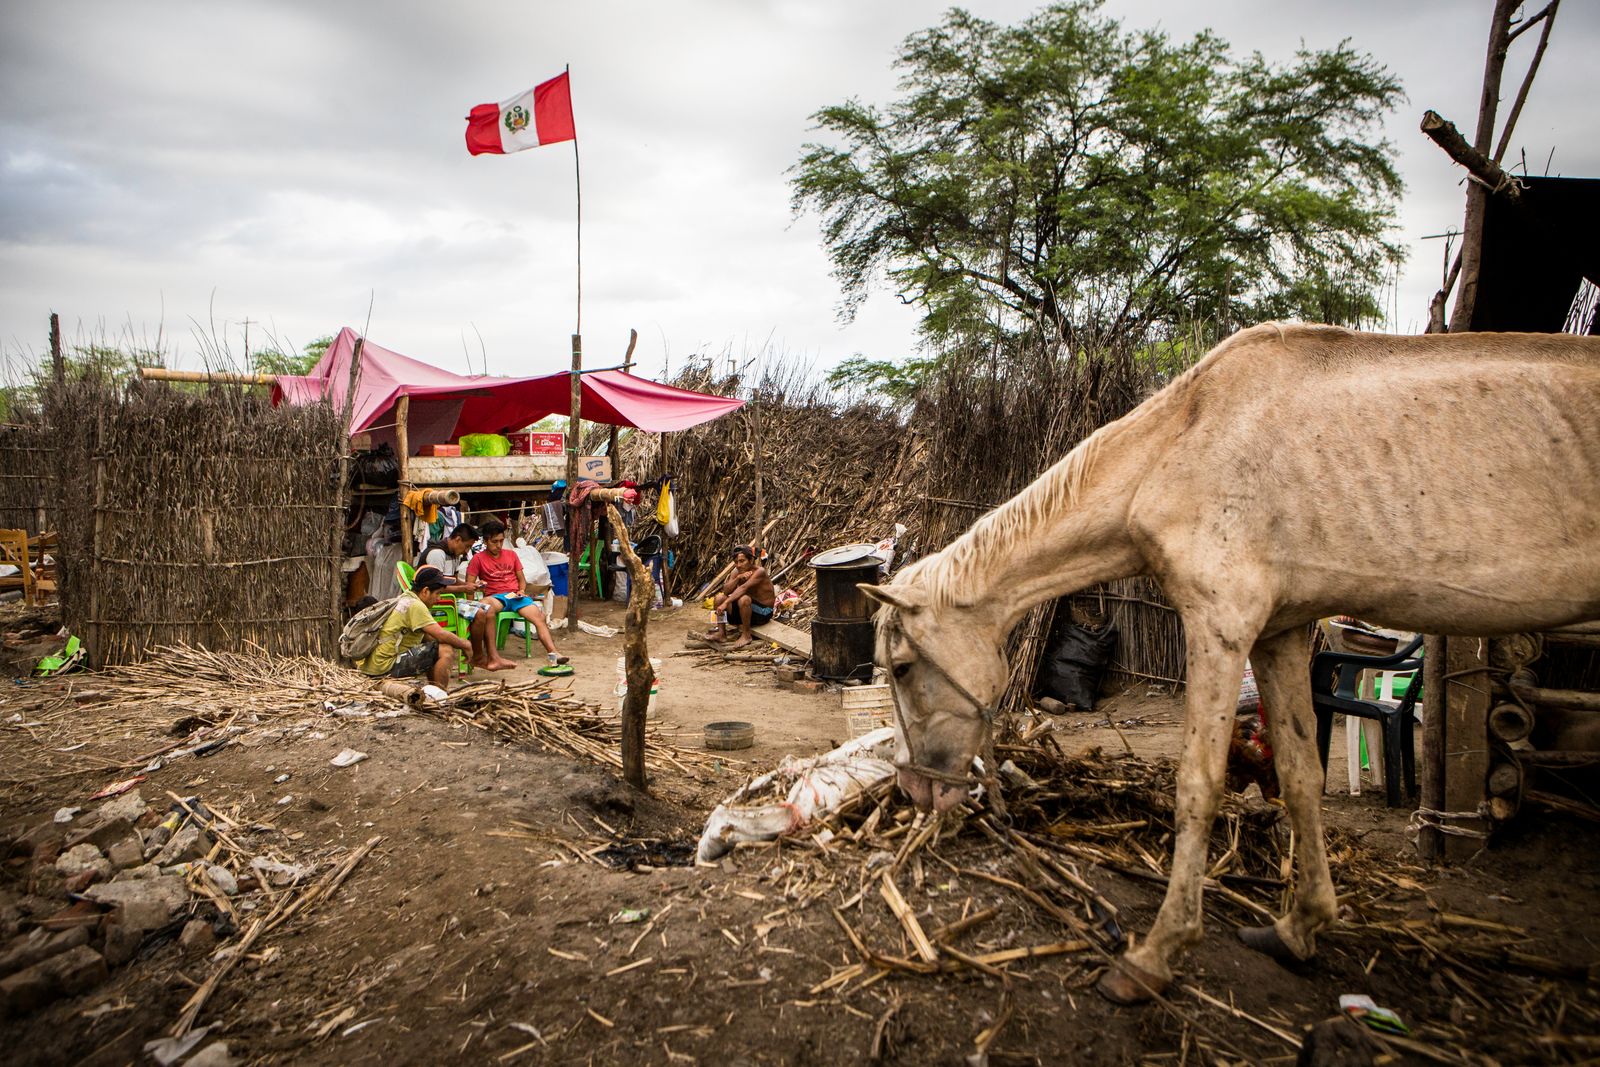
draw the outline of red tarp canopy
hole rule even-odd
[[[392,425],[397,400],[409,395],[408,444],[412,450],[431,444],[452,442],[467,433],[502,433],[519,429],[551,414],[566,415],[570,409],[570,371],[525,378],[457,375],[368,342],[363,347],[349,431]],[[742,400],[679,389],[615,370],[583,372],[580,414],[584,420],[657,432],[681,430],[720,417],[742,406]],[[336,406],[344,404],[357,333],[346,326],[308,376],[279,376],[273,390],[273,403],[311,403],[330,396]]]

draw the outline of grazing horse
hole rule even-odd
[[[1274,758],[1295,836],[1300,882],[1290,910],[1269,926],[1239,931],[1246,944],[1284,959],[1307,960],[1336,909],[1318,809],[1324,781],[1314,743],[1307,622],[1342,611],[1414,631],[1480,636],[1552,627],[1600,616],[1600,339],[1560,335],[1478,334],[1386,336],[1321,326],[1267,324],[1238,332],[1127,416],[1098,430],[1030,485],[943,550],[905,567],[889,585],[860,587],[879,603],[876,662],[889,670],[895,703],[900,785],[921,809],[949,810],[967,795],[972,759],[984,744],[1008,676],[1003,641],[1030,606],[1109,580],[1143,574],[1157,579],[1185,623],[1188,675],[1172,876],[1155,924],[1100,980],[1100,992],[1119,1004],[1142,1001],[1169,985],[1174,953],[1200,939],[1207,842],[1223,781],[1237,692],[1247,656],[1273,720]]]

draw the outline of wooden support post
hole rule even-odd
[[[398,490],[403,501],[405,495],[411,487],[409,477],[409,443],[408,439],[409,395],[404,395],[399,399],[396,409],[396,434],[399,472],[398,479]],[[402,539],[403,558],[408,562],[414,559],[416,550],[413,542],[412,523],[406,514],[403,503],[399,511]]]
[[[52,371],[55,384],[59,387],[64,381],[64,363],[60,337],[59,315],[53,311],[50,316],[50,326],[49,339],[52,362]]]
[[[336,659],[344,604],[346,597],[343,544],[351,495],[349,482],[351,453],[350,425],[364,344],[364,338],[358,337],[354,345],[339,430],[341,443],[337,468],[337,504],[331,525],[330,556],[334,570],[331,586],[330,618],[331,628],[328,635],[327,656]]]
[[[621,481],[622,473],[617,454],[619,427],[613,423],[610,429],[607,454],[610,458],[612,467],[611,475],[613,481]],[[625,355],[622,369],[624,374],[630,374],[633,363],[633,355],[637,340],[637,331],[630,328],[630,338]]]
[[[654,585],[648,570],[624,535],[618,539],[631,581],[631,588],[626,615],[625,651],[627,690],[621,714],[621,753],[624,777],[627,782],[642,790],[647,789],[645,758],[645,728],[649,697],[654,678],[647,645],[647,630],[650,608],[654,598]],[[615,530],[626,530],[615,504],[608,500],[605,504],[607,514]]]
[[[1422,718],[1423,732],[1419,771],[1420,805],[1431,810],[1444,810],[1443,792],[1444,772],[1444,732],[1446,637],[1427,634],[1424,646]],[[1420,857],[1426,862],[1438,862],[1443,858],[1442,835],[1425,819],[1418,835],[1417,847]]]
[[[1463,816],[1442,819],[1442,825],[1468,834],[1443,834],[1442,852],[1445,862],[1463,862],[1484,847],[1489,824],[1479,813],[1485,798],[1490,759],[1487,718],[1492,703],[1490,675],[1487,669],[1489,638],[1451,636],[1446,641],[1446,677],[1444,715],[1443,807],[1434,810]]]
[[[581,445],[581,390],[582,346],[581,335],[575,332],[571,337],[571,369],[567,447],[566,499],[570,501],[578,483],[578,458]],[[568,582],[568,615],[572,628],[576,631],[579,621],[579,595],[578,582],[581,570],[579,563],[591,531],[578,529],[578,509],[568,507],[568,551],[569,559]]]

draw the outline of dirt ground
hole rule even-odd
[[[1006,981],[987,974],[908,975],[818,989],[857,957],[830,910],[838,906],[865,935],[886,939],[897,929],[882,900],[842,877],[853,869],[837,857],[792,845],[742,850],[716,866],[608,870],[580,854],[623,837],[692,841],[715,801],[784,754],[813,755],[847,738],[839,693],[800,694],[775,685],[770,669],[754,664],[701,665],[677,652],[704,612],[688,609],[654,616],[652,653],[662,659],[659,720],[682,747],[698,748],[704,723],[735,718],[756,724],[756,747],[689,773],[661,774],[642,798],[597,766],[543,753],[420,714],[381,721],[326,718],[314,731],[248,738],[209,757],[172,762],[140,786],[153,803],[168,790],[239,809],[291,844],[332,856],[382,838],[335,895],[268,936],[219,988],[198,1020],[228,1042],[236,1062],[272,1064],[826,1064],[870,1061],[966,1064],[983,1032],[1000,1024],[988,1063],[1294,1062],[1295,1049],[1282,1038],[1336,1013],[1339,993],[1366,993],[1415,1023],[1423,1046],[1443,1033],[1467,1035],[1480,1062],[1571,1062],[1600,1053],[1593,1035],[1553,1018],[1553,1043],[1510,1046],[1495,1037],[1503,1004],[1409,949],[1334,931],[1313,963],[1290,969],[1241,948],[1227,922],[1211,915],[1203,943],[1182,960],[1182,983],[1214,999],[1174,990],[1171,1008],[1114,1009],[1090,989],[1097,961],[1066,955],[1021,962]],[[1348,797],[1341,754],[1334,753],[1327,818],[1417,888],[1407,914],[1425,924],[1447,911],[1524,929],[1523,952],[1585,966],[1600,961],[1600,836],[1593,827],[1550,821],[1529,825],[1461,869],[1421,870],[1405,832],[1406,815],[1384,808],[1380,788]],[[169,933],[95,990],[0,1024],[0,1063],[114,1065],[144,1061],[143,1042],[164,1034],[213,963],[184,955]],[[1068,935],[1001,901],[994,887],[928,863],[902,887],[930,928],[965,907],[1002,906],[969,951],[1046,944]],[[1179,700],[1139,686],[1102,705],[1115,728],[1090,715],[1062,717],[1055,732],[1062,746],[1174,756],[1181,736]],[[149,750],[149,736],[98,737],[91,707],[81,710],[82,769],[44,781],[7,781],[6,825],[31,825],[107,783],[103,762]],[[612,706],[622,639],[558,632],[558,644],[573,657],[575,694]],[[1160,887],[1096,869],[1087,874],[1137,935],[1150,927]],[[1593,1019],[1600,1005],[1593,983],[1528,978],[1530,994],[1583,1007],[1573,1018]],[[585,604],[585,620],[623,625],[619,607]],[[367,761],[338,770],[328,760],[346,746],[369,753]],[[30,736],[8,727],[0,740],[16,756]]]

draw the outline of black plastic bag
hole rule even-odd
[[[1108,624],[1103,630],[1095,630],[1069,623],[1061,627],[1043,659],[1036,680],[1036,696],[1051,697],[1065,704],[1086,711],[1093,711],[1103,670],[1116,644],[1118,634],[1114,625]]]
[[[356,453],[354,466],[355,485],[377,488],[393,488],[399,485],[399,462],[388,443],[383,443],[375,450]]]

